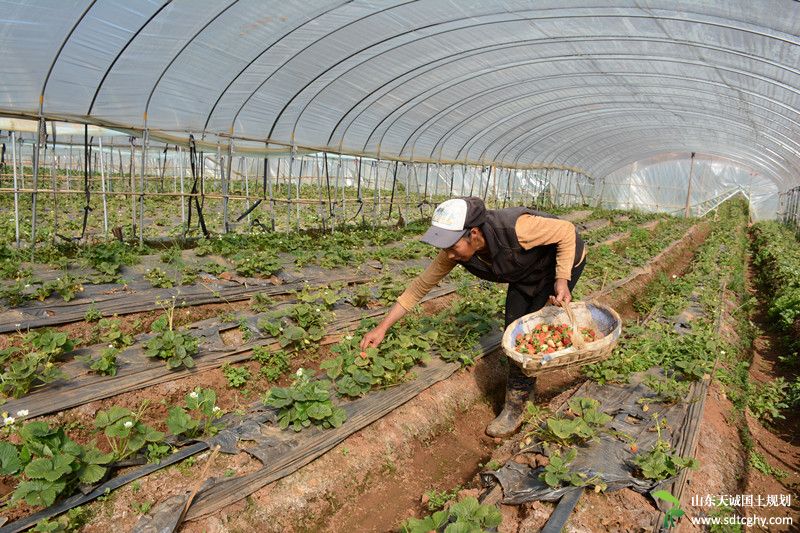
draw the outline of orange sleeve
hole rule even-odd
[[[519,243],[525,250],[538,246],[557,244],[556,259],[556,279],[571,280],[571,271],[575,262],[576,241],[575,236],[575,226],[569,221],[549,218],[526,214],[522,214],[516,221],[515,229]]]
[[[397,302],[408,311],[412,308],[455,267],[456,263],[448,258],[446,253],[442,250],[425,270],[413,280],[403,293],[398,297]]]

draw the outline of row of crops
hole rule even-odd
[[[283,265],[305,260],[321,263],[328,253],[335,253],[343,266],[374,258],[395,272],[359,285],[334,284],[307,288],[277,298],[255,293],[250,300],[215,311],[216,326],[239,334],[228,352],[244,347],[249,350],[227,360],[223,357],[202,369],[220,374],[226,384],[223,389],[205,386],[204,374],[189,375],[186,370],[207,359],[203,338],[192,323],[193,313],[172,300],[153,304],[163,309],[146,319],[123,320],[87,312],[83,328],[44,329],[4,337],[1,381],[4,394],[12,398],[6,413],[3,472],[13,489],[4,499],[16,516],[24,516],[124,470],[122,466],[130,459],[161,461],[194,439],[210,437],[226,424],[226,414],[259,398],[277,412],[277,426],[298,431],[308,427],[340,427],[346,420],[341,402],[408,381],[433,355],[465,366],[477,357],[476,340],[499,328],[503,294],[499,287],[475,285],[474,280],[459,268],[450,277],[456,297],[448,307],[436,313],[416,312],[395,327],[380,348],[362,352],[357,346],[361,334],[373,324],[365,315],[378,316],[402,290],[407,280],[421,269],[401,259],[431,253],[409,237],[417,228],[374,231],[363,229],[326,236],[272,234],[228,236],[200,242],[191,255],[218,258],[228,270],[236,267],[228,258],[267,251]],[[152,361],[149,367],[170,379],[184,379],[183,390],[159,402],[138,402],[124,395],[108,400],[92,418],[74,411],[30,421],[34,400],[71,380],[79,380],[72,390],[127,377],[135,352]],[[625,236],[613,245],[595,244],[589,253],[602,257],[607,247],[622,244],[626,257],[584,278],[597,286],[624,276],[661,250],[642,235],[640,225],[654,220],[661,247],[684,235],[688,221],[626,213],[595,212],[588,219],[607,218],[611,224],[585,234],[592,243],[618,233]],[[142,260],[135,248],[113,243],[72,250],[49,264],[60,267],[96,268],[105,261],[90,263],[87,258],[101,256],[109,263],[120,265],[108,276],[124,276],[124,267]],[[10,259],[33,272],[43,268],[15,255]],[[178,254],[168,249],[158,258],[171,266]],[[118,249],[127,259],[118,262],[103,252]],[[273,269],[255,270],[254,276],[274,275]],[[78,346],[88,346],[89,354],[76,353]],[[44,301],[64,298],[54,293]],[[27,284],[38,284],[30,276]]]
[[[764,389],[755,389],[747,382],[747,364],[754,332],[748,321],[750,307],[738,305],[738,295],[744,294],[748,242],[746,228],[748,214],[745,202],[735,201],[724,204],[715,215],[709,235],[694,255],[690,268],[683,274],[668,275],[662,272],[636,300],[637,312],[648,320],[626,324],[620,343],[608,360],[585,367],[582,374],[601,387],[607,385],[624,386],[635,377],[651,392],[640,402],[643,412],[656,411],[655,406],[685,405],[698,400],[689,390],[716,379],[739,408],[739,417],[747,409],[764,420],[770,421],[769,409],[760,407],[772,394]],[[682,455],[670,440],[666,419],[648,421],[657,437],[654,443],[646,448],[610,427],[611,417],[594,398],[575,395],[555,413],[540,405],[527,404],[527,426],[495,455],[505,457],[509,448],[515,462],[535,464],[525,453],[544,453],[547,457],[535,461],[545,465],[538,474],[542,482],[555,491],[571,486],[589,487],[601,493],[608,487],[602,476],[586,476],[585,469],[576,467],[602,435],[623,441],[628,454],[627,467],[645,482],[654,483],[673,478],[685,469],[696,469],[702,467],[692,455]],[[491,504],[481,505],[471,497],[461,498],[456,490],[432,490],[426,495],[432,515],[403,522],[402,529],[411,533],[443,529],[456,521],[480,528],[497,527],[502,517]],[[767,460],[751,447],[748,451],[751,465],[768,465]],[[733,508],[721,505],[710,510],[712,517],[734,515]],[[740,336],[722,335],[720,325],[723,321],[733,325]],[[761,252],[761,263],[771,256],[762,246],[766,242],[755,242],[755,249]],[[786,269],[765,269],[770,275],[787,276]],[[786,242],[785,238],[772,236],[773,248],[782,249],[776,242]],[[780,234],[784,229],[768,223],[766,227]],[[524,526],[539,528],[543,524],[532,522]],[[756,235],[765,233],[759,224],[754,231]],[[501,465],[493,461],[493,469]]]

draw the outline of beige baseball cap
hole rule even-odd
[[[485,220],[486,207],[483,201],[480,197],[470,196],[472,197],[450,199],[438,205],[433,213],[431,226],[421,238],[421,241],[432,245],[438,248],[448,248],[453,245],[468,232],[469,228],[481,225]]]

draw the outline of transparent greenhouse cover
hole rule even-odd
[[[523,1],[445,0],[348,1],[188,0],[0,0],[0,114],[10,117],[86,122],[127,131],[148,131],[153,139],[184,143],[190,133],[209,142],[233,143],[237,149],[283,146],[405,161],[519,168],[568,168],[594,179],[609,177],[602,202],[647,200],[651,205],[680,206],[685,199],[690,152],[697,152],[693,193],[700,203],[740,190],[759,203],[758,212],[769,217],[777,206],[775,195],[799,185],[800,165],[800,4],[789,0],[650,1],[646,0]],[[654,157],[676,153],[686,155],[643,166]],[[621,172],[636,186],[626,188]]]

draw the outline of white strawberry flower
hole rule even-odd
[[[220,411],[222,410],[217,406],[214,406],[212,410],[215,414],[216,413]]]
[[[193,399],[198,399],[199,395],[196,391],[193,391],[189,393],[189,397],[190,397]]]
[[[17,411],[16,416],[22,418],[28,416],[29,412],[26,408],[25,410],[21,410]]]
[[[131,421],[127,421],[124,423],[124,427],[127,429],[129,429],[133,427],[134,423]]]
[[[302,367],[297,370],[296,374],[298,377],[302,376],[303,372],[303,371]]]
[[[6,416],[4,419],[4,425],[8,426],[14,424],[16,420],[15,418],[10,416]]]

